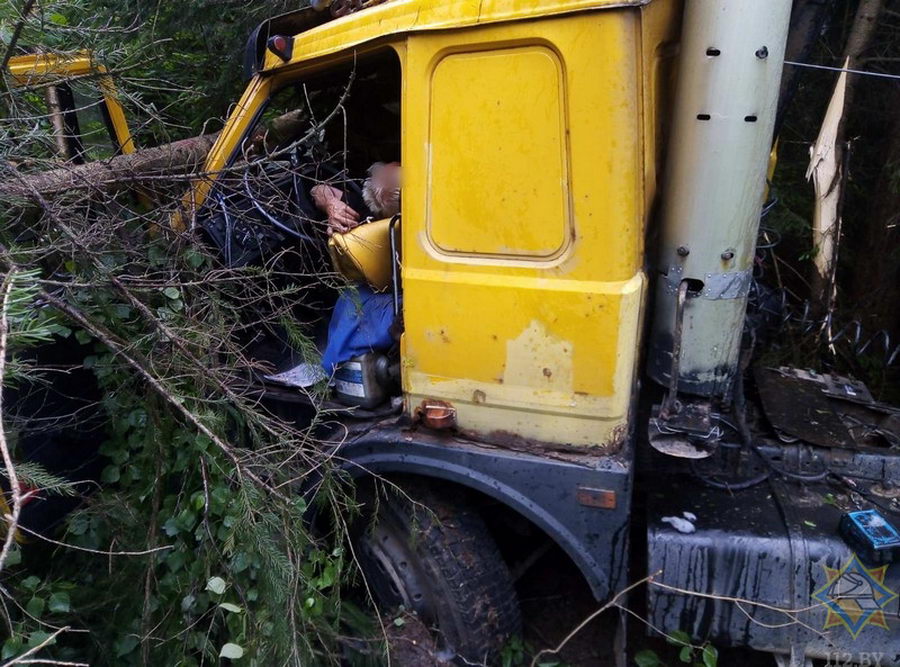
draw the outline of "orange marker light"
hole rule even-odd
[[[423,425],[428,428],[439,430],[449,429],[455,427],[457,414],[456,410],[451,404],[444,401],[430,400],[425,400],[416,411]]]

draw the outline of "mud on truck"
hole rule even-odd
[[[864,385],[844,377],[758,363],[754,351],[766,318],[753,317],[754,259],[776,126],[783,111],[782,75],[792,0],[486,0],[395,0],[313,7],[265,21],[250,37],[244,60],[249,81],[184,201],[178,224],[201,234],[229,266],[253,265],[288,244],[344,274],[366,301],[338,314],[333,292],[317,301],[319,353],[339,349],[323,369],[316,354],[272,353],[278,371],[258,379],[267,403],[298,420],[316,411],[303,387],[326,376],[342,432],[335,457],[365,500],[375,478],[393,481],[407,498],[373,502],[374,526],[357,534],[358,556],[379,606],[411,610],[435,631],[441,654],[462,664],[489,662],[522,624],[511,573],[531,557],[502,547],[502,526],[515,524],[561,549],[600,603],[649,576],[629,597],[642,599],[649,625],[662,632],[681,630],[704,641],[774,653],[780,664],[805,665],[813,658],[900,665],[900,506],[894,485],[900,476],[900,410],[875,402]],[[346,203],[366,201],[370,220],[327,236],[305,221],[324,209],[312,184],[328,185],[327,196]],[[374,164],[403,166],[398,210],[372,204],[357,178]],[[290,114],[321,118],[341,99],[340,131],[297,132]],[[345,147],[341,161],[309,161],[327,144]],[[267,175],[266,193],[243,176],[250,168]],[[275,206],[269,188],[284,195]]]

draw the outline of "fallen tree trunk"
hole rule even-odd
[[[153,148],[143,149],[127,155],[120,155],[108,160],[78,165],[69,165],[48,171],[26,175],[0,183],[0,197],[35,201],[35,191],[45,198],[64,193],[91,190],[109,191],[147,181],[149,177],[186,175],[201,171],[207,156],[219,133],[211,133],[181,140]],[[303,110],[294,110],[271,119],[251,139],[251,153],[260,154],[267,152],[301,134],[309,127],[308,117]]]
[[[130,185],[152,176],[188,174],[201,170],[207,155],[219,134],[215,133],[185,139],[153,148],[143,149],[127,155],[119,155],[108,160],[68,166],[44,172],[26,175],[0,183],[0,197],[33,200],[36,192],[45,197],[68,192],[88,190],[109,190]]]

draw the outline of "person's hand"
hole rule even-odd
[[[311,189],[311,194],[316,207],[323,211],[327,217],[327,232],[330,237],[335,233],[343,233],[349,231],[360,224],[359,215],[353,208],[343,201],[341,191],[334,187],[326,184],[318,184]]]
[[[354,209],[345,202],[339,199],[335,198],[329,200],[325,205],[325,211],[327,215],[327,232],[330,237],[335,233],[344,233],[351,230],[360,224],[359,215]]]

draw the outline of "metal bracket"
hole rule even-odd
[[[707,300],[721,300],[745,298],[749,295],[752,279],[752,269],[720,273],[705,273],[703,280],[703,291],[697,296]],[[667,294],[676,295],[684,277],[683,267],[677,266],[671,266],[663,279],[664,288]]]
[[[703,298],[710,300],[733,299],[744,298],[748,296],[752,280],[752,269],[741,271],[718,273],[707,273],[704,282]]]

